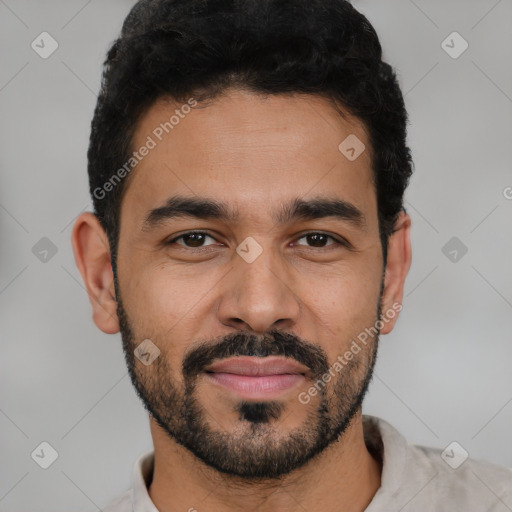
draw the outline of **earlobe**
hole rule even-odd
[[[93,311],[93,320],[99,329],[108,334],[114,334],[119,332],[119,324],[117,316],[117,305],[110,256],[110,250],[107,236],[97,217],[92,212],[85,212],[78,217],[73,227],[71,240],[76,264],[84,282]]]
[[[383,327],[380,334],[388,334],[393,328],[398,317],[398,313],[401,309],[405,280],[411,265],[412,259],[412,254],[410,236],[411,219],[405,211],[402,211],[399,216],[395,224],[395,230],[389,238],[388,247],[388,255],[385,273],[385,281],[382,299],[382,315]]]

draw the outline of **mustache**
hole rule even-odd
[[[249,356],[256,357],[281,356],[294,359],[307,367],[315,378],[320,377],[329,371],[328,357],[325,351],[320,347],[311,343],[304,341],[289,333],[285,333],[278,330],[272,330],[260,336],[244,331],[230,334],[224,337],[219,341],[208,341],[201,343],[190,350],[184,357],[182,365],[182,371],[186,380],[192,379],[198,375],[208,366],[218,359],[224,359],[234,356]]]

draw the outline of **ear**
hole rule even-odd
[[[395,231],[390,235],[388,243],[388,255],[385,273],[384,287],[382,299],[382,318],[384,325],[381,330],[381,334],[387,334],[392,331],[398,317],[398,313],[401,309],[405,279],[409,270],[412,259],[410,236],[411,219],[405,211],[401,211],[399,216],[395,224]],[[395,313],[391,319],[391,314],[385,314],[392,311]]]
[[[117,305],[115,297],[115,291],[108,238],[97,217],[92,212],[85,212],[78,217],[73,227],[71,240],[76,264],[84,282],[93,311],[93,321],[99,329],[108,334],[114,334],[119,332],[119,324],[116,311]]]

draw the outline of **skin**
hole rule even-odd
[[[117,269],[118,285],[133,340],[120,320],[107,237],[93,213],[82,213],[75,222],[72,237],[75,259],[89,294],[95,324],[105,333],[114,334],[122,330],[125,343],[132,348],[148,337],[160,348],[159,366],[147,367],[136,361],[132,378],[147,386],[149,399],[157,397],[159,386],[170,386],[171,374],[177,390],[184,391],[181,361],[203,341],[215,342],[242,331],[262,336],[275,328],[321,350],[330,365],[350,348],[351,340],[378,320],[376,308],[380,296],[383,313],[402,303],[404,282],[411,263],[410,217],[402,211],[388,244],[388,259],[382,284],[383,260],[379,237],[376,194],[372,179],[370,144],[362,122],[350,116],[341,117],[328,100],[313,96],[261,96],[231,88],[206,106],[193,108],[132,171],[122,204]],[[155,469],[149,493],[159,511],[206,510],[213,512],[257,510],[261,512],[302,510],[329,512],[365,510],[381,483],[381,464],[368,451],[364,442],[360,407],[340,437],[318,455],[280,478],[254,479],[226,474],[198,459],[192,452],[180,444],[150,414],[150,427],[155,449]],[[241,443],[252,438],[258,451],[268,442],[281,443],[293,429],[316,426],[311,417],[321,398],[316,395],[307,406],[297,401],[297,394],[311,387],[311,379],[279,396],[284,412],[278,418],[259,425],[261,437],[252,437],[250,424],[236,416],[237,396],[207,382],[202,374],[195,383],[194,396],[204,412],[205,425]],[[142,225],[147,213],[177,193],[188,196],[208,196],[238,208],[240,219],[235,223],[184,218],[162,222],[156,229],[144,231]],[[365,230],[333,217],[277,225],[270,213],[294,197],[336,197],[350,202],[362,211],[366,219]],[[346,378],[362,382],[378,338],[373,339],[354,359],[354,363],[326,384],[326,396],[333,412],[341,406],[332,390]],[[159,99],[138,122],[133,146],[139,148],[156,126],[168,119],[180,105]],[[209,250],[201,255],[183,243],[164,246],[163,242],[192,230],[202,230],[212,237],[203,239]],[[350,134],[355,134],[367,148],[355,161],[349,161],[337,147]],[[257,241],[264,251],[249,265],[235,250],[249,235]],[[322,248],[303,237],[313,231],[347,239],[352,249],[326,242]],[[386,321],[379,334],[391,332],[399,314]]]

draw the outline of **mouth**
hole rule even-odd
[[[216,362],[205,368],[204,372],[209,381],[217,385],[222,389],[230,391],[243,398],[262,399],[268,399],[295,388],[304,383],[309,374],[308,368],[291,359],[273,356],[260,357],[239,356]]]

